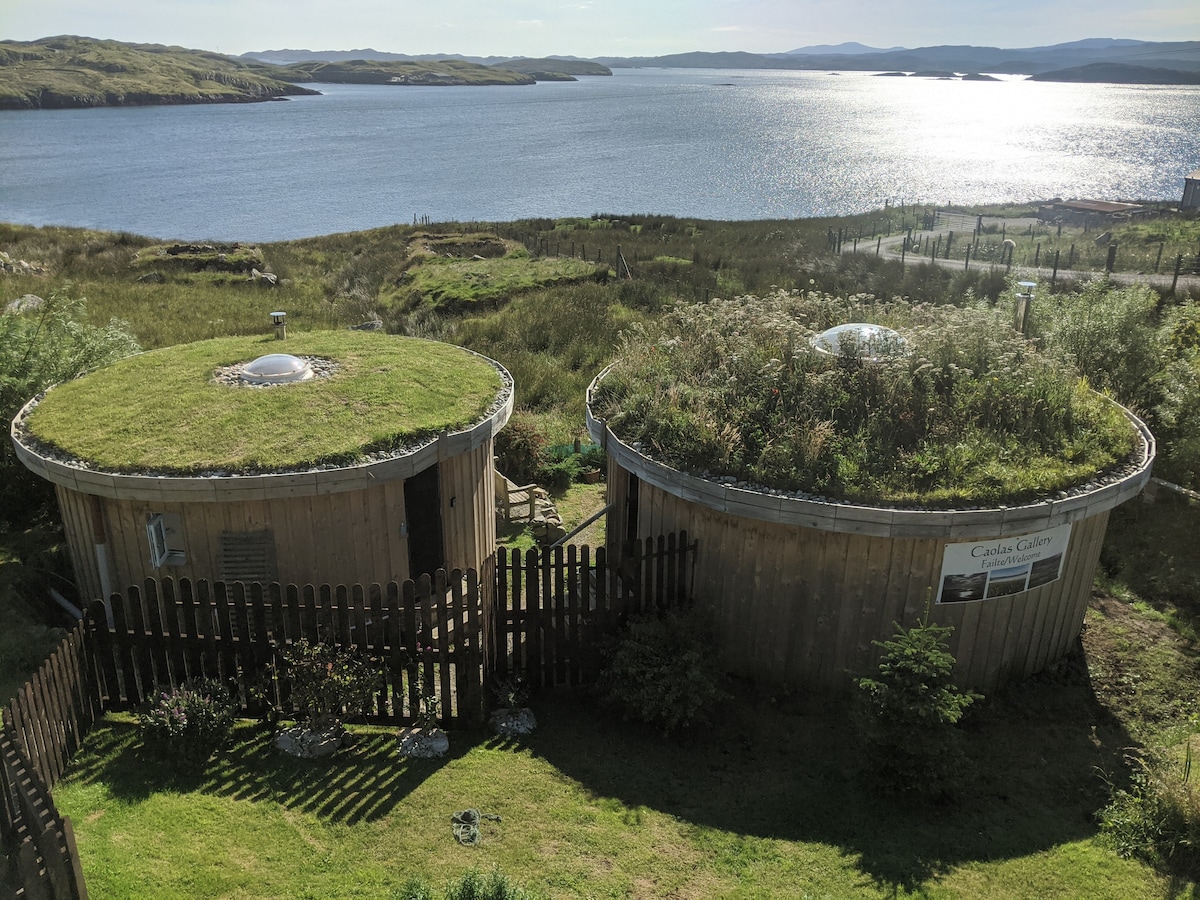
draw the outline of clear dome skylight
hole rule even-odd
[[[856,355],[861,359],[874,361],[881,358],[901,355],[907,351],[907,341],[897,332],[889,328],[868,323],[847,323],[826,330],[812,339],[812,345],[819,352],[831,355]]]
[[[241,374],[242,380],[252,384],[271,385],[311,380],[314,376],[313,370],[307,361],[289,354],[269,354],[260,357],[247,364]]]

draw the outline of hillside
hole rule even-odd
[[[290,81],[303,82],[433,86],[490,85],[526,85],[535,83],[534,76],[514,71],[457,60],[430,62],[359,60],[340,62],[317,61],[300,63],[278,69],[280,76]]]
[[[498,68],[529,74],[539,80],[551,80],[545,76],[612,76],[612,70],[598,63],[585,60],[552,58],[522,58],[494,64]]]
[[[1187,72],[1150,66],[1142,66],[1113,63],[1096,63],[1033,75],[1029,80],[1053,82],[1177,85],[1200,85],[1200,72]]]
[[[136,44],[74,36],[59,36],[32,42],[0,41],[0,109],[41,109],[109,106],[249,102],[320,93],[297,83],[311,82],[426,86],[487,85],[529,85],[536,82],[534,74],[454,59],[436,61],[388,60],[305,61],[284,67],[205,51],[159,45]],[[567,69],[587,68],[590,75],[609,71],[595,64],[564,63],[551,70],[540,64],[559,61],[536,61],[544,79],[572,80]]]
[[[72,108],[102,106],[242,102],[262,101],[317,92],[288,83],[267,66],[243,63],[220,54],[159,45],[135,44],[71,36],[59,36],[32,42],[0,41],[0,109]]]
[[[937,46],[912,49],[901,48],[878,51],[853,47],[825,52],[819,47],[781,55],[771,54],[698,52],[656,57],[620,58],[597,58],[598,62],[617,68],[640,66],[859,71],[943,71],[1030,75],[1072,67],[1101,63],[1137,65],[1149,60],[1156,67],[1184,72],[1200,72],[1200,41],[1146,42],[1104,39],[1080,41],[1043,47],[1012,49],[971,46]]]

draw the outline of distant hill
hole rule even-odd
[[[553,58],[520,58],[492,64],[493,67],[525,73],[539,80],[546,80],[555,75],[578,76],[612,76],[612,70],[606,66],[586,60]]]
[[[825,54],[857,55],[867,53],[875,53],[895,51],[905,49],[900,47],[894,47],[886,49],[872,47],[856,42],[846,42],[836,45],[816,45],[795,49],[782,54],[770,54],[774,55],[802,55]]]
[[[277,68],[284,79],[300,82],[435,86],[478,85],[510,85],[533,84],[535,80],[532,76],[509,70],[456,60],[444,60],[433,62],[394,61],[356,59],[343,62],[306,62]]]
[[[449,53],[413,55],[382,51],[368,48],[344,51],[334,50],[315,51],[299,49],[290,49],[255,51],[242,54],[237,58],[247,61],[254,61],[286,66],[306,62],[345,62],[353,60],[369,60],[411,62],[424,62],[448,60],[454,60],[485,65],[496,65],[512,59],[512,57],[493,56],[485,57],[467,56]]]
[[[874,51],[830,52],[808,52],[771,55],[744,53],[690,53],[651,57],[619,58],[602,57],[596,60],[614,68],[637,67],[680,67],[868,71],[942,71],[1030,75],[1097,63],[1146,65],[1185,72],[1200,72],[1200,41],[1178,42],[1149,42],[1108,39],[1090,39],[1045,47],[1019,49],[967,46],[942,46]]]
[[[0,41],[0,109],[74,108],[95,106],[251,102],[317,92],[297,86],[261,64],[250,64],[216,53],[150,44],[134,44],[72,36],[60,36],[29,42]]]
[[[1200,84],[1200,72],[1184,72],[1148,66],[1139,66],[1111,63],[1096,63],[1087,65],[1033,75],[1029,80],[1050,82],[1191,85]]]

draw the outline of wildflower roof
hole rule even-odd
[[[942,507],[1026,500],[1078,485],[1127,463],[1139,440],[1137,430],[1122,408],[1092,391],[1068,366],[1040,354],[992,308],[934,307],[895,301],[780,292],[765,298],[745,297],[680,308],[652,325],[629,332],[611,370],[598,382],[589,399],[590,414],[606,422],[616,436],[649,457],[687,473],[840,501]],[[852,344],[836,355],[814,348],[814,338],[829,327],[848,322],[874,322],[900,333],[908,353],[864,358]]]

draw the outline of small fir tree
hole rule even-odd
[[[893,638],[873,643],[883,651],[876,677],[859,678],[857,684],[864,698],[860,723],[873,780],[885,793],[922,794],[934,800],[945,799],[962,779],[967,761],[961,745],[961,733],[957,726],[967,709],[982,696],[973,692],[959,690],[952,680],[955,657],[950,653],[947,639],[954,629],[930,622],[928,606],[923,617],[909,629],[897,624]]]

